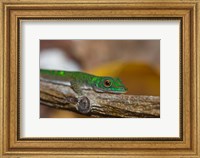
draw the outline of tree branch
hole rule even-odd
[[[49,82],[44,80],[40,80],[40,104],[52,107],[76,112],[76,113],[80,113],[88,116],[99,117],[109,117],[116,118],[114,117],[123,118],[160,118],[160,98],[157,96],[149,96],[131,95],[115,94],[101,93],[97,93],[92,90],[84,90],[83,92],[84,96],[78,97],[76,93],[68,86],[61,85]]]

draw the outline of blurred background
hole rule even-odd
[[[119,77],[122,81],[124,85],[128,88],[128,92],[125,94],[132,95],[147,95],[160,96],[160,40],[40,40],[40,68],[45,69],[59,70],[76,71],[81,71],[96,75],[102,76],[106,76]],[[40,108],[40,118],[81,118],[86,116],[81,115],[68,111],[55,109],[41,105]]]

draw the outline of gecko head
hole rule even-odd
[[[115,93],[126,93],[127,91],[127,89],[119,78],[105,77],[100,77],[96,80],[98,80],[95,85],[94,90],[98,92],[102,92]]]

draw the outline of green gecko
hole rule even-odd
[[[127,88],[123,85],[122,81],[118,78],[109,77],[101,76],[97,76],[89,74],[82,72],[67,71],[51,70],[46,70],[42,69],[41,68],[40,73],[41,80],[45,80],[50,82],[60,84],[69,86],[79,95],[83,95],[82,91],[85,89],[91,89],[95,91],[95,92],[108,93],[125,93],[127,92]]]

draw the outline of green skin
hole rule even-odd
[[[41,69],[40,72],[41,79],[44,80],[54,83],[71,86],[74,91],[79,95],[82,95],[82,90],[87,89],[92,89],[97,92],[108,93],[125,93],[127,92],[127,88],[123,85],[122,81],[118,78],[109,77],[97,76],[89,74],[82,72],[65,71],[53,70],[47,70]]]

